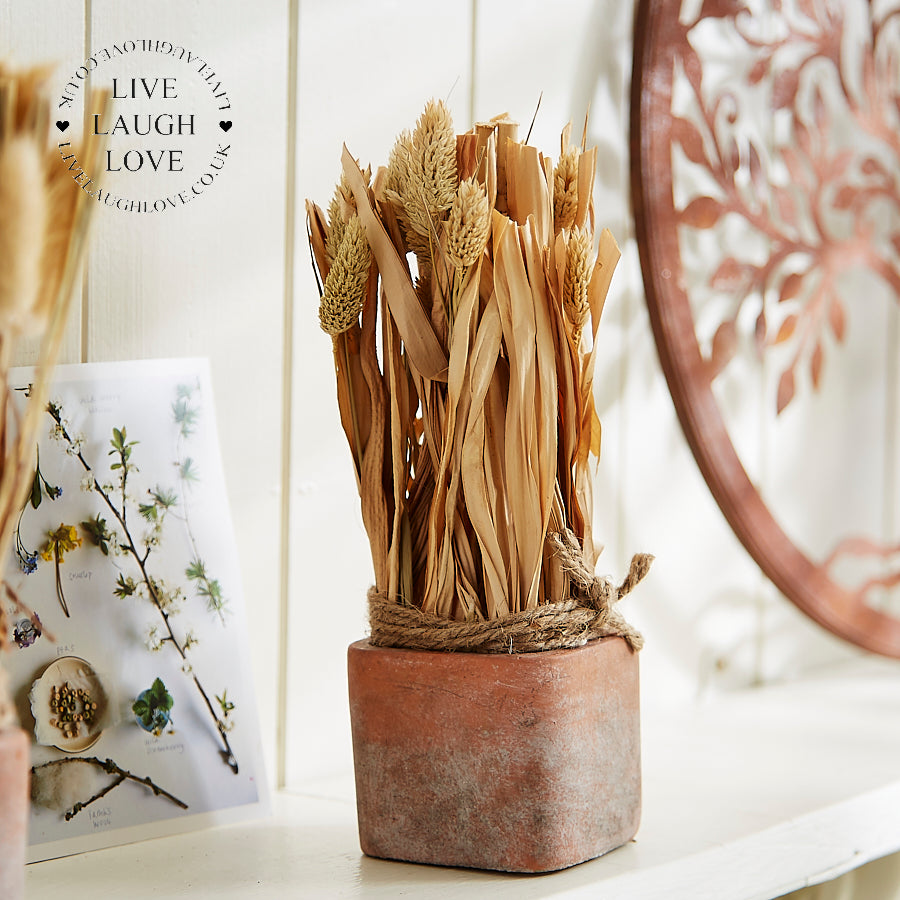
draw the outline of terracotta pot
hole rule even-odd
[[[19,728],[0,732],[0,897],[4,900],[21,900],[24,896],[24,880],[25,852],[28,828],[30,783],[30,739],[28,734]]]
[[[555,871],[599,856],[630,840],[637,831],[640,815],[640,751],[638,658],[621,638],[605,638],[576,649],[508,655],[421,651],[374,647],[364,640],[351,645],[348,652],[349,688],[360,844],[366,855],[415,862],[519,872]]]

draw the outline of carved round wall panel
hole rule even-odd
[[[637,238],[650,317],[662,365],[684,432],[707,484],[736,535],[778,589],[829,631],[873,651],[900,658],[900,154],[900,3],[857,0],[769,0],[760,3],[719,0],[638,0],[631,113],[632,194]]]

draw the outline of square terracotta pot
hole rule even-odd
[[[632,839],[640,820],[640,745],[638,657],[621,638],[604,638],[575,649],[509,655],[407,650],[375,647],[362,640],[351,645],[348,652],[349,688],[360,844],[366,855],[423,863],[531,873],[559,870],[601,855]]]

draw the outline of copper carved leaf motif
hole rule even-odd
[[[769,0],[757,3],[722,0],[638,0],[632,104],[632,186],[638,242],[650,314],[662,364],[686,435],[711,490],[739,538],[778,588],[824,627],[868,649],[900,657],[900,457],[900,367],[900,3],[857,0]]]

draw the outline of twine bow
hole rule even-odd
[[[633,650],[641,650],[644,642],[643,636],[626,621],[616,605],[620,599],[632,591],[648,573],[654,558],[651,554],[635,554],[632,558],[628,574],[622,584],[616,588],[609,578],[595,575],[585,563],[582,551],[573,532],[568,529],[561,533],[548,533],[547,540],[554,549],[563,569],[569,576],[573,595],[591,608],[597,611],[597,616],[592,625],[609,629],[605,634],[616,634],[625,638]]]
[[[369,592],[370,642],[375,645],[411,649],[444,650],[490,653],[515,653],[579,647],[596,638],[607,636],[621,636],[635,652],[643,647],[643,636],[627,623],[615,604],[636,586],[648,572],[654,556],[637,553],[632,559],[628,575],[618,588],[608,578],[595,576],[586,565],[576,537],[569,529],[562,533],[549,533],[547,538],[570,578],[572,596],[568,600],[547,604],[501,618],[460,622],[441,618],[398,603],[373,587]]]

